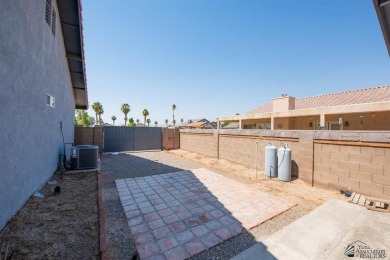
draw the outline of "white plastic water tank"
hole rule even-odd
[[[291,150],[288,146],[287,144],[283,144],[278,150],[278,177],[280,181],[291,181],[291,155],[292,151]]]
[[[277,148],[270,143],[268,143],[265,147],[265,176],[270,177],[277,177],[278,171],[277,166]]]

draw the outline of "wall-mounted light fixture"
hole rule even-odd
[[[313,126],[313,124],[310,120],[309,125],[309,127],[312,128]]]
[[[349,122],[346,120],[344,124],[345,127],[349,127]]]
[[[362,128],[364,122],[363,119],[363,115],[360,116],[360,122]]]

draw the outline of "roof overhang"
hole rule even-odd
[[[382,31],[385,41],[389,55],[390,57],[390,0],[373,0],[373,2],[378,18]]]
[[[73,90],[75,101],[75,109],[87,109],[88,107],[87,82],[86,80],[84,51],[83,36],[82,16],[81,12],[82,8],[80,0],[57,0],[61,25],[68,64]]]

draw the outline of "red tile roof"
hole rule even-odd
[[[349,91],[322,95],[303,98],[297,98],[295,102],[295,110],[299,110],[317,108],[329,107],[345,105],[359,104],[379,102],[390,101],[390,85],[383,86]],[[259,107],[249,112],[248,114],[264,113],[269,112],[273,112],[273,108],[272,101]]]

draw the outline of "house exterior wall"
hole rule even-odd
[[[45,0],[29,1],[18,0],[8,1],[1,0],[0,31],[0,71],[1,89],[0,102],[1,106],[0,113],[1,122],[0,127],[0,157],[3,161],[0,165],[0,229],[24,204],[33,192],[39,189],[58,167],[59,155],[63,148],[59,122],[63,121],[63,130],[65,142],[73,142],[74,130],[74,112],[75,102],[68,68],[56,1],[52,2],[56,15],[56,33],[54,38],[51,29],[45,20]],[[55,108],[46,105],[46,97],[47,93],[55,98]]]
[[[333,189],[346,189],[366,195],[390,200],[390,132],[377,132],[361,131],[357,132],[339,131],[302,131],[280,130],[273,131],[261,130],[181,130],[181,145],[182,149],[228,160],[255,169],[256,155],[256,142],[258,142],[258,171],[264,171],[264,154],[265,146],[269,141],[278,148],[286,142],[292,150],[292,175],[312,185]]]
[[[375,112],[371,113],[371,112],[362,113],[344,114],[341,115],[343,119],[343,130],[382,130],[390,130],[390,111],[384,111],[380,112]],[[338,121],[340,114],[334,115],[326,115],[325,118],[326,121]],[[345,126],[344,123],[348,120],[349,126]],[[362,121],[363,124],[361,124],[361,119]]]
[[[283,129],[285,130],[290,129],[290,125],[291,119],[289,118],[275,118],[274,121],[274,128],[275,130],[279,129]]]
[[[390,130],[390,111],[378,111],[376,112],[348,113],[349,114],[325,114],[325,121],[326,127],[329,122],[338,122],[341,115],[343,123],[339,130],[352,130],[361,131],[370,130],[377,131]],[[320,124],[320,115],[312,115],[308,116],[302,116],[290,117],[274,118],[274,129],[277,130],[316,130],[316,124]],[[250,119],[242,120],[244,126],[249,124],[253,127],[250,129],[257,129],[259,124],[266,122],[270,122],[270,118],[265,119]],[[344,124],[348,121],[348,125]],[[310,122],[312,123],[310,127]]]

